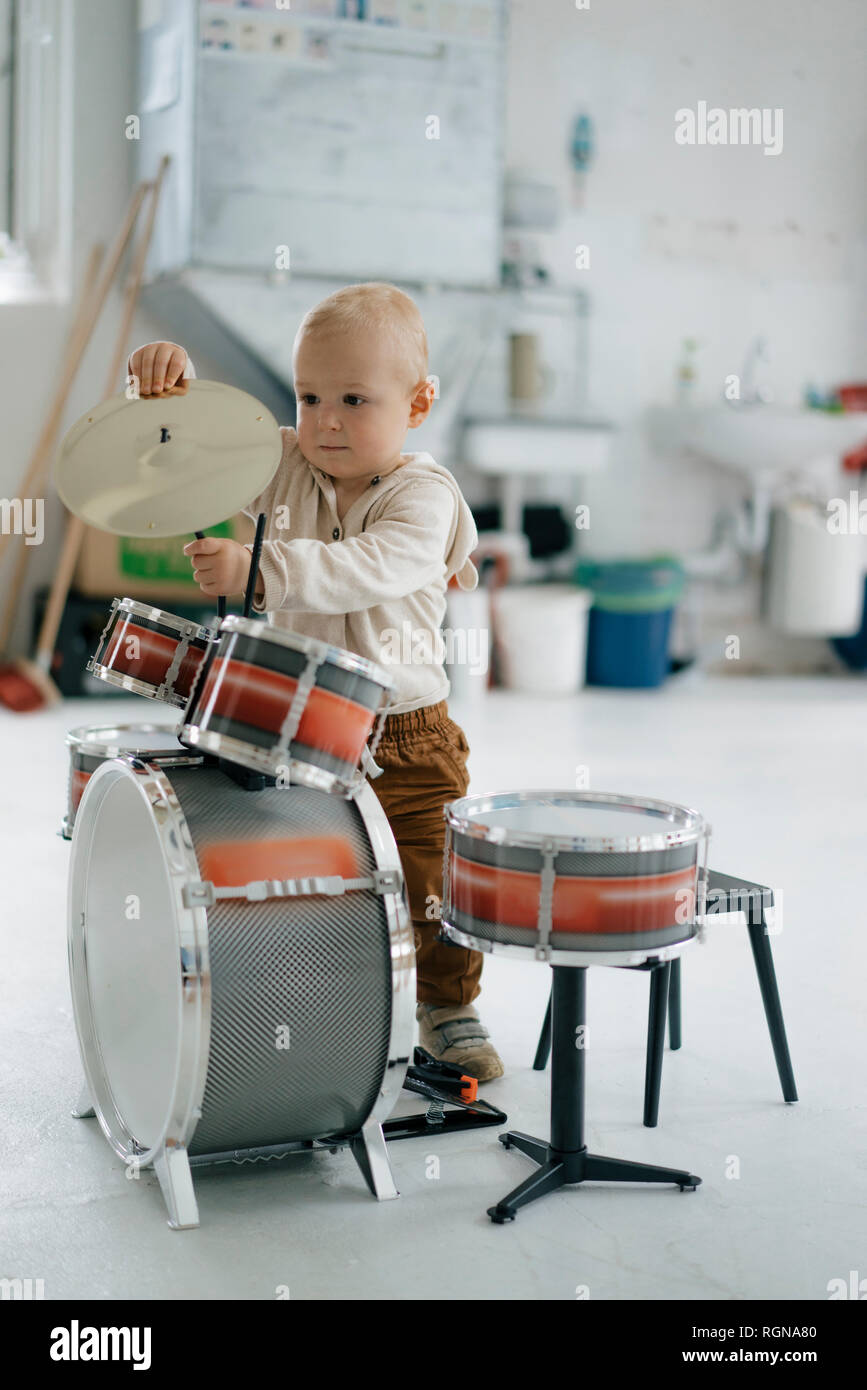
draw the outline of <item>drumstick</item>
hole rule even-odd
[[[249,617],[253,602],[258,574],[266,517],[266,513],[259,513],[257,521],[256,531],[251,553],[251,564],[244,598],[243,613],[244,618]]]
[[[218,596],[218,616],[220,620],[226,616],[226,600],[225,596]],[[196,531],[194,534],[197,539],[204,539],[205,537],[204,533],[200,531]]]

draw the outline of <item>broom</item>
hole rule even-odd
[[[27,712],[58,702],[62,697],[50,675],[56,640],[85,529],[85,523],[75,516],[70,516],[58,565],[38,639],[34,662],[20,659],[5,668],[0,667],[0,701],[17,712]],[[144,230],[135,251],[120,325],[103,398],[107,399],[114,394],[117,378],[125,359],[128,338],[143,278],[145,264],[151,241],[162,184],[171,159],[164,155],[156,179],[151,183],[142,185],[133,198],[110,273],[113,277],[145,196],[150,190],[151,198]],[[108,271],[100,288],[100,309],[110,282]]]
[[[95,286],[96,273],[102,257],[102,249],[94,248],[87,269],[83,294],[68,340],[59,380],[51,407],[20,485],[20,495],[24,497],[40,490],[53,454],[64,408],[83,356],[89,343],[148,191],[149,185],[143,181],[134,192],[124,220],[109,254],[99,285]],[[56,699],[56,686],[28,662],[21,659],[0,661],[0,703],[17,712],[28,712]],[[0,649],[4,649],[13,625],[31,549],[23,541],[4,612]],[[11,533],[0,536],[0,558],[11,539]]]

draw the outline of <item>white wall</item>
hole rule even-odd
[[[597,157],[587,179],[584,209],[569,208],[561,230],[543,240],[555,278],[584,285],[592,295],[590,395],[594,406],[621,426],[610,473],[586,488],[594,518],[589,543],[597,553],[696,547],[707,538],[716,498],[735,489],[702,469],[651,455],[641,417],[647,405],[670,400],[680,342],[686,335],[701,338],[699,398],[714,398],[726,374],[739,371],[748,339],[760,331],[769,337],[779,396],[795,401],[807,379],[823,385],[867,375],[865,240],[865,46],[867,39],[861,0],[760,0],[653,0],[591,0],[590,10],[578,10],[567,0],[512,0],[506,142],[509,164],[530,166],[569,196],[570,178],[565,152],[571,116],[586,107],[597,122]],[[135,0],[75,0],[75,268],[80,273],[94,238],[110,240],[122,215],[132,182],[132,148],[122,132],[134,89]],[[0,494],[15,495],[59,364],[70,306],[0,307],[2,439]],[[717,105],[784,107],[784,149],[776,158],[754,148],[685,148],[674,142],[674,111],[703,99]],[[85,360],[68,409],[67,425],[100,396],[119,306],[115,294]],[[32,558],[32,582],[51,579],[60,531],[59,508],[48,506],[46,545]],[[574,271],[574,246],[582,242],[591,248],[591,270]],[[132,340],[156,336],[161,327],[139,315]]]
[[[641,420],[646,406],[671,402],[682,339],[700,339],[698,401],[717,398],[727,374],[739,372],[749,339],[760,332],[769,338],[777,399],[796,402],[808,380],[823,386],[867,376],[867,340],[863,328],[867,303],[867,184],[865,178],[867,26],[861,1],[751,0],[590,0],[590,10],[548,0],[512,0],[507,141],[511,161],[558,185],[568,211],[558,232],[542,238],[554,277],[585,285],[592,297],[590,397],[596,407],[621,425],[611,471],[587,486],[592,518],[588,546],[598,553],[696,547],[707,537],[715,497],[733,494],[733,486],[699,467],[651,455]],[[675,111],[702,101],[722,107],[783,107],[784,143],[777,157],[753,147],[680,146],[674,141]],[[596,123],[597,155],[586,180],[584,208],[570,207],[571,178],[565,151],[571,118],[585,108]],[[590,246],[590,270],[574,270],[574,247]]]

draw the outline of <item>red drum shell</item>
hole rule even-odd
[[[650,932],[669,927],[679,916],[686,920],[694,914],[695,870],[693,866],[662,874],[622,877],[560,877],[555,880],[552,903],[552,931],[585,934]],[[535,932],[539,905],[539,873],[523,872],[469,861],[454,853],[450,858],[451,905],[467,916]]]
[[[196,703],[206,708],[217,690],[212,709],[220,715],[279,735],[299,682],[290,676],[256,667],[245,662],[216,657]],[[295,738],[297,742],[329,754],[355,766],[373,726],[374,712],[330,691],[315,686],[308,696]]]
[[[131,621],[115,629],[101,664],[112,670],[152,685],[157,688],[164,682],[180,640],[144,627]],[[186,698],[190,692],[194,676],[205,655],[204,649],[191,646],[182,661],[174,682],[175,691]],[[138,643],[138,657],[131,655],[126,647],[131,638]]]
[[[346,796],[353,796],[364,781],[368,748],[374,748],[393,686],[389,673],[372,661],[322,641],[233,615],[222,620],[216,645],[209,654],[186,707],[178,736],[183,743],[269,776]]]

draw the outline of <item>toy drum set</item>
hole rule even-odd
[[[130,598],[115,599],[88,670],[105,682],[183,711],[177,728],[148,724],[73,729],[67,737],[71,767],[64,837],[73,839],[69,897],[69,948],[73,1001],[88,1096],[79,1113],[94,1110],[111,1145],[127,1162],[156,1167],[173,1228],[198,1224],[189,1164],[281,1152],[334,1135],[356,1135],[353,1148],[374,1196],[396,1196],[380,1125],[397,1100],[411,1055],[415,1005],[415,961],[402,872],[393,834],[362,769],[372,763],[393,685],[385,669],[327,644],[231,615],[211,629]],[[132,906],[132,930],[117,933],[118,904]],[[250,782],[233,775],[243,769],[265,775]]]
[[[357,655],[249,618],[266,517],[260,513],[242,615],[208,627],[131,598],[116,598],[87,669],[104,682],[168,706],[178,723],[105,726],[70,731],[70,783],[62,834],[71,840],[68,930],[71,989],[85,1084],[76,1114],[95,1115],[113,1150],[134,1168],[153,1164],[175,1229],[199,1223],[191,1168],[206,1162],[269,1158],[307,1146],[347,1141],[375,1197],[397,1196],[382,1131],[411,1063],[416,996],[415,956],[403,874],[393,834],[367,777],[377,775],[375,756],[393,687],[387,670]],[[587,964],[626,964],[677,955],[696,933],[699,846],[707,831],[697,813],[658,802],[586,793],[521,793],[462,799],[447,807],[442,926],[446,940],[549,962],[554,974],[552,1133],[550,1144],[511,1132],[501,1138],[537,1159],[540,1171],[490,1212],[495,1221],[512,1219],[519,1205],[563,1183],[598,1177],[697,1185],[693,1175],[589,1156],[583,1141],[583,1053],[575,1047]],[[79,519],[120,536],[180,536],[231,517],[263,494],[282,457],[283,439],[274,419],[255,398],[216,383],[191,381],[177,397],[106,401],[77,423],[64,440],[56,483],[62,499]]]
[[[114,1151],[136,1167],[154,1164],[174,1228],[198,1224],[190,1165],[227,1158],[240,1162],[343,1136],[377,1198],[397,1196],[381,1131],[411,1062],[415,1004],[415,960],[400,862],[391,829],[364,774],[377,771],[373,758],[393,688],[388,672],[347,652],[249,620],[266,517],[260,512],[242,618],[225,618],[212,628],[131,598],[116,598],[87,669],[99,680],[169,707],[179,722],[71,730],[69,792],[62,834],[71,840],[68,935],[72,997],[86,1085],[76,1113],[95,1114]],[[61,498],[80,520],[115,535],[154,538],[196,534],[236,514],[262,494],[282,459],[284,439],[271,413],[254,397],[218,383],[192,380],[165,396],[109,399],[80,418],[63,440],[55,478]]]

